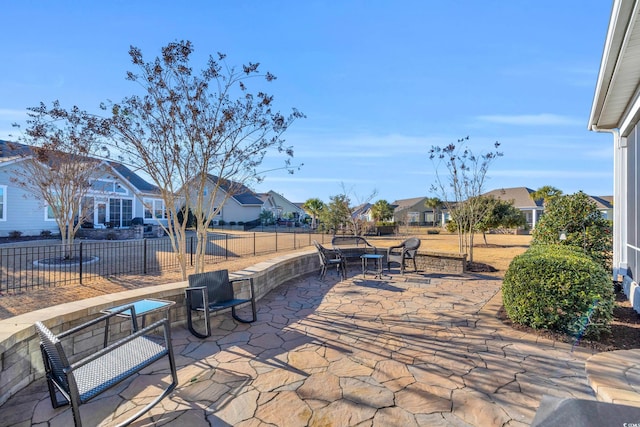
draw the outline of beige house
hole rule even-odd
[[[512,188],[503,188],[490,191],[484,194],[484,196],[494,197],[497,199],[508,202],[511,201],[515,207],[524,213],[526,218],[528,228],[533,229],[539,220],[543,213],[544,208],[542,199],[534,200],[530,195],[535,191],[526,187],[516,187]]]
[[[445,217],[446,213],[441,209],[435,211],[431,208],[426,206],[427,197],[418,197],[414,198],[397,200],[391,203],[394,209],[393,221],[399,224],[410,225],[433,226],[439,224],[444,224],[446,219]]]
[[[272,190],[266,193],[261,193],[257,195],[263,202],[262,210],[272,212],[274,217],[276,220],[289,218],[298,221],[306,217],[306,212],[297,204],[291,202],[282,195]]]

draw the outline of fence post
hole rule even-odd
[[[225,234],[225,260],[228,260],[228,234],[229,233]]]
[[[278,250],[278,233],[276,228],[275,235],[275,252],[279,251]]]
[[[147,275],[147,240],[145,237],[143,240],[143,274]]]
[[[253,256],[256,256],[256,234],[254,231],[253,236]]]
[[[293,236],[293,248],[295,251],[296,247],[296,232],[294,229]]]
[[[193,246],[193,236],[191,236],[189,240],[190,250],[190,265],[193,266],[193,257],[194,253]]]
[[[83,283],[83,242],[80,242],[79,247],[79,280],[81,286]]]

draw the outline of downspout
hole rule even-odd
[[[619,128],[603,129],[594,124],[591,127],[591,131],[602,133],[612,133],[614,140],[614,200],[613,207],[614,211],[613,226],[613,260],[612,265],[613,269],[612,273],[614,282],[621,282],[627,273],[627,257],[626,250],[627,238],[626,234],[627,230],[625,219],[626,207],[626,187],[625,182],[622,178],[623,162],[624,158],[620,152],[627,145],[622,142]]]

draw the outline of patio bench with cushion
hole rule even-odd
[[[366,239],[360,236],[334,236],[332,239],[332,245],[334,249],[339,250],[346,262],[347,261],[357,261],[359,264],[361,255],[368,253],[371,254],[377,254],[377,248],[369,243]]]
[[[40,345],[51,403],[54,408],[70,404],[75,425],[82,426],[79,407],[162,358],[168,357],[172,380],[159,395],[154,398],[139,411],[124,421],[121,425],[129,424],[140,417],[172,392],[178,383],[170,333],[170,325],[168,319],[163,319],[137,331],[132,320],[131,334],[79,360],[70,362],[61,341],[78,333],[95,333],[98,329],[86,331],[88,328],[130,310],[134,313],[132,304],[88,322],[57,335],[53,334],[42,322],[36,322],[35,327],[41,341]],[[161,328],[163,338],[147,335]],[[105,327],[104,334],[109,333]]]
[[[232,316],[235,320],[244,323],[251,323],[257,319],[253,278],[229,279],[228,270],[219,270],[203,273],[193,274],[188,277],[189,287],[185,290],[188,330],[197,337],[204,338],[211,336],[211,329],[209,316],[218,311],[230,308]],[[238,298],[233,284],[249,280],[249,298]],[[236,307],[250,302],[252,309],[252,320],[241,319],[236,313]],[[193,325],[193,312],[199,312],[203,313],[205,328],[204,334],[197,331]]]

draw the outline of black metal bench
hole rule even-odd
[[[250,323],[256,320],[256,310],[253,278],[229,279],[228,270],[215,271],[195,274],[189,276],[189,286],[185,291],[188,329],[194,335],[200,338],[205,338],[211,336],[211,329],[209,316],[215,312],[230,308],[232,316],[235,320],[244,323]],[[250,298],[237,298],[234,288],[234,283],[249,281]],[[252,309],[252,320],[241,319],[236,313],[236,307],[250,302]],[[205,327],[205,334],[196,331],[193,325],[193,312],[203,312]]]
[[[377,254],[377,248],[369,243],[366,239],[360,236],[334,236],[332,239],[332,245],[334,249],[339,250],[346,261],[355,261],[360,262],[360,256],[366,253],[373,254]]]

